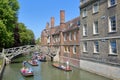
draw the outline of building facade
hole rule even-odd
[[[80,61],[81,68],[86,69],[87,69],[90,71],[94,71],[92,72],[98,73],[102,75],[106,75],[107,77],[118,78],[120,79],[118,76],[120,69],[118,68],[117,67],[120,66],[120,0],[81,0],[80,3],[80,15],[81,13],[80,19],[81,23],[80,32],[80,46],[81,52],[80,50],[80,55],[81,63]],[[104,66],[109,66],[109,70],[107,67]],[[89,69],[88,66],[87,66],[89,63]],[[116,67],[116,70],[115,69],[114,67]],[[111,70],[111,72],[108,71]],[[86,63],[87,65],[85,65]],[[99,65],[100,64],[102,65]]]
[[[80,40],[79,33],[80,21],[80,17],[77,17],[67,22],[65,22],[65,12],[66,11],[62,10],[60,12],[60,25],[56,26],[54,26],[54,24],[55,20],[53,16],[51,19],[51,25],[49,26],[47,22],[46,28],[42,31],[41,38],[41,42],[42,46],[47,46],[49,44],[50,47],[55,47],[53,48],[58,49],[57,53],[55,54],[60,55],[57,58],[59,61],[65,63],[67,61],[69,61],[70,65],[72,65],[76,67],[79,67],[80,63],[79,61],[80,59],[79,51],[80,53],[79,43],[80,45],[79,41],[80,43],[79,38]]]

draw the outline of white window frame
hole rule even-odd
[[[83,17],[86,17],[87,15],[87,10],[88,9],[84,8],[82,14]]]
[[[116,2],[113,4],[112,4],[111,0],[108,0],[108,7],[111,7],[117,4],[117,0],[113,0]]]
[[[69,25],[69,27],[72,27],[73,25],[72,21]]]
[[[55,36],[53,36],[53,43],[55,43]]]
[[[87,36],[87,24],[84,24],[83,29],[83,36]]]
[[[110,32],[116,32],[117,30],[117,23],[116,19],[117,21],[116,16],[112,16],[108,18],[109,31]],[[112,21],[113,18],[115,18],[115,21]],[[115,30],[112,29],[115,28]],[[114,22],[116,23],[113,23]],[[114,25],[115,25],[115,26],[114,27]]]
[[[99,2],[97,2],[93,4],[93,13],[97,13],[99,10]]]
[[[87,42],[84,42],[83,45],[83,52],[87,52]]]
[[[75,44],[73,47],[73,54],[76,54],[77,50]]]
[[[64,37],[64,41],[67,41],[67,34],[65,32]]]
[[[64,46],[64,52],[67,52],[67,46]]]
[[[94,53],[98,53],[99,51],[99,42],[98,41],[94,41]]]
[[[47,41],[48,45],[50,42],[50,36],[48,36]]]
[[[69,39],[71,42],[72,38],[72,32],[70,32],[69,35]]]
[[[98,21],[94,21],[93,24],[93,34],[98,34]],[[97,23],[97,24],[96,25],[96,23]]]
[[[76,40],[77,34],[76,30],[74,33],[74,40]]]
[[[69,54],[70,50],[70,46],[67,47],[67,51]]]
[[[116,40],[110,40],[109,43],[109,54],[117,54],[117,41]],[[116,51],[114,53],[113,51],[113,47],[111,43],[112,42],[114,42],[115,41],[115,47]]]
[[[58,34],[58,40],[60,43],[60,36]]]

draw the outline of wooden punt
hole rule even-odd
[[[55,66],[53,67],[57,68],[61,70],[68,71],[72,71],[72,69],[71,68],[67,68],[63,66],[58,64],[59,63],[53,63],[52,66]]]

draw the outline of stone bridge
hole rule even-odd
[[[36,51],[41,52],[50,57],[51,57],[52,60],[53,58],[56,54],[52,54],[51,55],[50,50],[48,50],[43,47],[36,45],[24,45],[26,46],[12,47],[14,48],[3,49],[1,55],[6,61],[6,62],[8,65],[11,61],[11,59],[23,53],[34,51]],[[47,52],[44,51],[49,51]],[[44,50],[43,51],[43,49],[44,49]]]
[[[26,52],[35,51],[39,51],[40,49],[40,47],[36,45],[26,45],[24,46],[16,47],[5,49],[2,50],[1,56],[4,57],[5,61],[6,59],[6,63],[9,63],[10,62],[13,57],[14,59],[14,57]]]

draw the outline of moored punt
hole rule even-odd
[[[64,66],[57,63],[54,63],[51,65],[61,70],[68,71],[72,71],[72,69],[70,67],[68,68]]]
[[[38,65],[37,61],[33,60],[31,60],[27,62],[33,66],[38,66]]]

